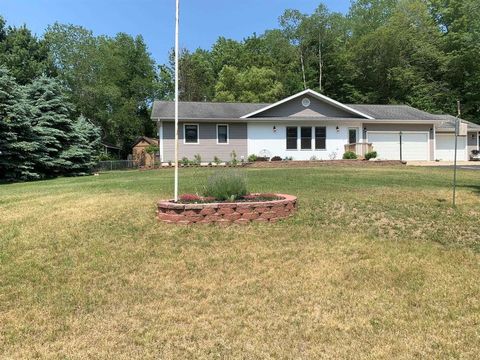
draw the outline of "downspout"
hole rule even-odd
[[[163,147],[163,123],[160,119],[158,122],[159,132],[158,131],[159,139],[159,144],[160,164],[162,164],[164,160]]]

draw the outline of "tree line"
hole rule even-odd
[[[480,123],[480,4],[475,0],[355,0],[347,14],[332,12],[321,3],[312,14],[304,14],[296,10],[286,10],[279,20],[279,28],[270,30],[261,35],[254,34],[240,42],[220,37],[211,49],[183,50],[181,54],[180,72],[181,99],[192,101],[225,101],[270,102],[293,94],[306,88],[311,88],[345,103],[407,104],[429,112],[455,114],[456,100],[461,99],[464,118]],[[159,89],[162,96],[168,98],[173,97],[173,62],[161,66],[159,74]]]
[[[157,84],[156,67],[142,38],[120,33],[114,37],[94,36],[92,32],[80,26],[57,24],[48,27],[42,37],[35,36],[25,25],[20,27],[8,26],[0,15],[0,181],[40,179],[61,175],[75,175],[88,173],[101,156],[100,141],[121,146],[121,157],[131,152],[131,145],[139,135],[155,136],[155,129],[149,115]]]
[[[305,14],[293,9],[286,10],[279,20],[279,26],[260,35],[254,34],[240,41],[220,37],[210,49],[182,50],[180,56],[180,79],[181,99],[186,101],[273,102],[307,88],[311,88],[345,103],[408,104],[429,112],[455,114],[456,99],[462,100],[463,118],[480,123],[480,7],[477,0],[354,0],[347,14],[332,12],[321,3],[312,14]],[[168,63],[158,65],[152,58],[142,37],[119,33],[114,36],[96,36],[85,27],[55,23],[48,27],[41,37],[34,35],[26,26],[12,27],[0,16],[0,115],[1,121],[0,176],[5,177],[7,173],[16,178],[40,178],[84,171],[84,165],[74,168],[71,155],[79,149],[92,151],[91,158],[82,160],[88,164],[98,152],[95,146],[79,143],[96,133],[102,141],[120,146],[122,158],[130,152],[132,143],[139,135],[156,136],[156,129],[149,116],[153,99],[173,99],[173,51]],[[42,96],[50,102],[48,107],[38,101]],[[58,134],[55,141],[45,134]],[[98,144],[97,136],[90,144]]]

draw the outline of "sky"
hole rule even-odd
[[[20,26],[24,24],[40,37],[48,25],[56,22],[80,25],[93,31],[94,35],[106,35],[113,36],[120,31],[134,36],[142,35],[154,59],[159,63],[167,63],[169,50],[174,46],[175,0],[0,0],[0,15],[6,19],[8,25]],[[292,8],[310,14],[320,4],[318,0],[180,0],[180,47],[192,50],[199,48],[209,49],[219,36],[240,40],[255,33],[262,34],[265,30],[278,27],[278,19],[285,9]],[[351,0],[324,0],[323,2],[332,11],[347,12]]]

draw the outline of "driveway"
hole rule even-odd
[[[461,165],[457,165],[457,169],[466,170],[480,171],[480,163],[477,163],[475,164]],[[445,167],[448,167],[453,169],[453,165],[449,165]]]

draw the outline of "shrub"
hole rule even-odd
[[[190,163],[189,159],[187,157],[183,157],[181,161],[181,164],[185,165],[183,166],[188,166]]]
[[[257,161],[257,157],[258,159],[257,155],[253,154],[252,154],[248,156],[248,162],[253,162]]]
[[[204,196],[209,197],[213,197],[221,202],[226,200],[233,201],[247,194],[246,178],[236,171],[223,171],[215,173],[207,179],[207,183],[204,190]]]
[[[276,156],[272,157],[270,161],[282,161],[282,158],[279,156]]]
[[[159,146],[151,144],[150,144],[145,148],[145,152],[151,155],[152,155],[158,152],[159,150]]]
[[[351,151],[348,151],[343,154],[343,159],[357,159],[357,156],[355,152]]]
[[[198,154],[194,155],[194,157],[193,164],[199,166],[201,165],[201,155],[199,154]]]
[[[231,159],[230,164],[233,166],[237,166],[238,162],[237,158],[237,154],[236,154],[235,150],[233,150],[230,155]]]
[[[370,151],[365,154],[365,159],[368,160],[373,159],[377,157],[377,152],[375,151]]]
[[[292,161],[293,159],[293,157],[292,156],[288,156],[283,159],[286,161]]]
[[[221,159],[216,156],[214,156],[213,161],[217,166],[221,164],[222,160],[221,162]]]
[[[318,160],[316,156],[314,155],[310,157],[310,161],[314,161]]]

